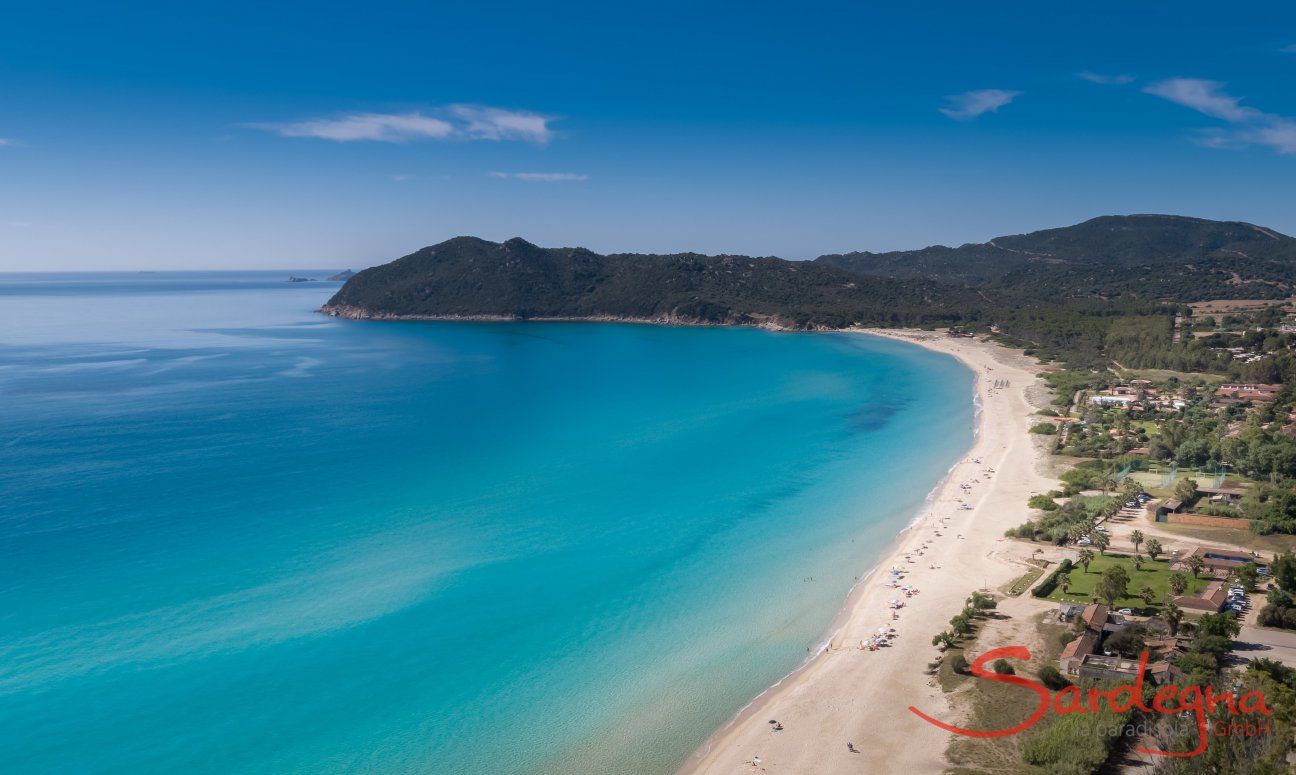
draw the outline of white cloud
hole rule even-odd
[[[19,144],[15,141],[10,139],[4,138],[0,138],[0,147],[11,146],[15,146]]]
[[[1252,121],[1264,116],[1260,111],[1240,105],[1240,99],[1222,92],[1223,83],[1203,79],[1185,78],[1173,78],[1148,85],[1143,91],[1170,101],[1196,110],[1209,116],[1233,123]]]
[[[995,112],[1000,108],[1012,102],[1022,92],[996,89],[985,89],[972,91],[947,97],[949,106],[939,110],[945,115],[956,120],[970,120],[988,112]]]
[[[543,145],[548,143],[555,135],[548,125],[554,118],[530,112],[510,110],[481,106],[460,104],[451,106],[451,114],[465,122],[462,131],[472,139],[495,140],[525,140]]]
[[[453,125],[441,119],[416,113],[393,114],[360,113],[333,119],[315,119],[286,123],[254,123],[247,126],[273,132],[285,137],[312,137],[340,142],[367,141],[398,143],[416,139],[447,139],[454,133]]]
[[[1296,53],[1296,42],[1285,46],[1281,48],[1281,51],[1288,53]]]
[[[1078,78],[1095,83],[1105,85],[1123,85],[1131,83],[1135,81],[1135,77],[1127,74],[1109,75],[1100,74],[1089,71],[1083,71],[1075,74]]]
[[[1211,80],[1187,78],[1174,78],[1148,85],[1143,91],[1234,125],[1233,129],[1208,131],[1199,142],[1205,146],[1217,148],[1237,148],[1249,145],[1261,145],[1269,147],[1281,154],[1296,154],[1296,120],[1262,111],[1242,104],[1240,99],[1223,92],[1224,84]]]
[[[546,144],[556,135],[548,125],[555,118],[537,113],[474,105],[452,105],[426,114],[421,112],[393,113],[356,113],[334,118],[320,118],[289,122],[266,122],[245,124],[251,128],[267,131],[286,137],[307,137],[343,142],[359,141],[401,143],[416,140],[443,140],[460,139],[500,141],[517,140]]]
[[[529,182],[567,182],[588,180],[588,175],[573,173],[547,173],[525,172],[503,172],[496,171],[488,173],[491,177],[502,179],[511,179]]]

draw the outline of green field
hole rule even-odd
[[[1123,565],[1130,576],[1129,590],[1131,595],[1117,601],[1114,608],[1130,608],[1136,611],[1143,609],[1148,613],[1159,610],[1168,591],[1168,579],[1172,572],[1169,567],[1170,562],[1163,557],[1155,561],[1144,560],[1142,570],[1135,570],[1131,557],[1117,554],[1100,555],[1096,553],[1087,573],[1078,564],[1070,573],[1071,583],[1067,594],[1063,594],[1060,587],[1056,589],[1046,599],[1058,602],[1090,603],[1093,591],[1105,569],[1114,565]],[[1192,579],[1191,574],[1185,572],[1190,582],[1185,594],[1192,594],[1204,588],[1208,581],[1204,578]],[[1152,606],[1147,606],[1137,594],[1146,586],[1151,587],[1156,597]]]

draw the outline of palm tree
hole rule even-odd
[[[1158,555],[1162,553],[1163,549],[1162,544],[1155,538],[1147,540],[1147,547],[1146,547],[1148,556],[1154,561],[1157,559]]]
[[[1078,562],[1084,567],[1084,572],[1087,573],[1090,564],[1095,556],[1092,550],[1085,548],[1078,553]]]
[[[1093,545],[1098,548],[1100,554],[1105,554],[1105,549],[1110,546],[1110,539],[1105,532],[1095,531],[1091,538]]]
[[[1069,593],[1071,578],[1069,573],[1062,573],[1058,579],[1058,583],[1061,590],[1064,595]]]
[[[1138,552],[1140,544],[1144,541],[1144,535],[1140,530],[1136,529],[1130,534],[1130,539],[1135,549],[1136,553]]]
[[[1141,554],[1136,554],[1132,560],[1136,571],[1141,571],[1143,566],[1144,559]]]
[[[1174,572],[1168,578],[1168,584],[1172,592],[1176,595],[1182,595],[1186,590],[1189,584],[1188,578],[1182,572]]]
[[[1172,601],[1167,602],[1162,612],[1162,616],[1170,626],[1171,634],[1176,636],[1180,623],[1182,622],[1183,614],[1182,610]]]
[[[1107,496],[1110,489],[1112,489],[1115,485],[1115,481],[1110,471],[1105,471],[1099,475],[1097,482],[1102,492],[1103,496]]]
[[[1198,577],[1199,572],[1204,568],[1204,562],[1201,557],[1194,555],[1188,557],[1185,563],[1193,575],[1194,579]]]
[[[1145,586],[1140,592],[1140,596],[1146,605],[1150,605],[1155,601],[1156,595],[1153,589],[1149,586]]]

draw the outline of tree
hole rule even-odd
[[[1256,564],[1253,562],[1249,562],[1238,569],[1236,573],[1238,580],[1246,591],[1250,592],[1254,591],[1259,580],[1259,576]]]
[[[1102,492],[1103,496],[1107,496],[1108,492],[1115,486],[1116,482],[1110,471],[1105,471],[1097,477],[1097,483]]]
[[[1071,578],[1069,573],[1063,573],[1058,576],[1057,582],[1063,594],[1069,593],[1071,582]]]
[[[1176,484],[1174,490],[1175,497],[1186,505],[1192,501],[1197,497],[1197,484],[1194,478],[1186,477],[1179,480]]]
[[[1142,571],[1143,567],[1144,559],[1141,554],[1136,554],[1132,559],[1132,561],[1136,571]]]
[[[1168,579],[1168,584],[1172,592],[1176,595],[1183,595],[1189,584],[1189,580],[1182,572],[1175,572],[1170,575]]]
[[[1144,535],[1140,530],[1136,529],[1130,534],[1130,539],[1135,549],[1136,553],[1139,551],[1140,544],[1144,541]]]
[[[1196,555],[1190,555],[1185,562],[1185,563],[1191,572],[1194,578],[1197,578],[1200,571],[1204,568],[1205,564],[1202,558]]]
[[[1111,542],[1109,537],[1105,532],[1095,531],[1091,538],[1093,545],[1098,548],[1100,554],[1105,554],[1105,549],[1109,547]]]
[[[1156,600],[1156,592],[1149,586],[1144,586],[1140,593],[1141,598],[1145,604],[1150,606]]]
[[[956,634],[961,635],[965,635],[969,633],[972,628],[970,620],[965,613],[961,613],[951,618],[950,623],[951,627]]]
[[[1114,606],[1116,601],[1128,595],[1129,576],[1123,567],[1118,565],[1113,565],[1105,570],[1095,589],[1096,594],[1106,602],[1109,607]]]
[[[1240,633],[1241,625],[1235,616],[1230,613],[1222,613],[1218,614],[1205,614],[1197,622],[1197,638],[1215,636],[1231,640]]]
[[[1080,550],[1078,554],[1078,562],[1083,566],[1085,574],[1087,573],[1091,562],[1092,562],[1095,556],[1092,550],[1086,548]]]
[[[1271,574],[1283,589],[1296,590],[1296,554],[1286,553],[1277,556],[1271,566]]]
[[[1183,618],[1183,610],[1172,601],[1167,601],[1162,612],[1162,616],[1170,626],[1171,635],[1176,635]]]
[[[957,635],[950,631],[944,631],[933,637],[932,645],[940,648],[943,650],[953,647],[957,641]]]
[[[1146,550],[1149,557],[1155,561],[1159,555],[1163,552],[1163,548],[1160,542],[1155,538],[1147,540],[1147,546]]]

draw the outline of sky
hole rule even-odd
[[[711,2],[370,2],[362,3],[11,3],[0,26],[0,271],[348,267],[376,265],[459,234],[613,252],[706,252],[809,258],[827,252],[900,249],[980,241],[1115,213],[1168,213],[1253,222],[1296,235],[1296,4],[1170,2],[877,2],[721,3]]]

